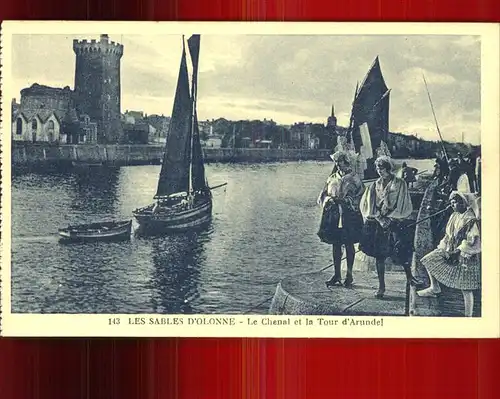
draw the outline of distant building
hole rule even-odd
[[[15,97],[14,99],[13,97],[11,104],[11,111],[12,115],[18,111],[20,106],[19,102],[18,104]]]
[[[206,140],[202,141],[202,145],[207,148],[221,148],[222,144],[222,139],[218,137],[214,136],[213,136],[211,137],[210,137]]]
[[[97,129],[97,123],[91,121],[88,115],[82,114],[84,115],[80,115],[79,120],[80,135],[79,140],[80,143],[96,143],[98,138]]]
[[[332,130],[335,131],[336,131],[337,125],[337,119],[335,115],[334,106],[332,103],[331,114],[327,120],[327,128]]]
[[[123,139],[123,134],[120,113],[120,60],[123,54],[123,45],[109,41],[108,35],[102,34],[99,41],[73,40],[73,49],[76,56],[75,79],[75,89],[71,90],[68,86],[59,89],[34,83],[31,87],[21,90],[20,105],[13,99],[12,106],[12,141],[64,143],[74,144],[85,143],[116,143]]]
[[[318,124],[299,122],[291,126],[290,131],[290,145],[292,148],[307,149],[316,149],[320,147],[320,137],[324,136],[325,132],[325,126],[322,124]]]
[[[145,120],[141,120],[131,124],[123,123],[124,141],[131,144],[147,144],[154,141],[156,130],[154,127]]]
[[[331,114],[327,119],[326,134],[321,144],[320,142],[320,148],[329,148],[334,149],[337,145],[339,131],[338,133],[337,119],[335,115],[334,105],[332,103]]]
[[[209,138],[214,136],[214,133],[212,123],[208,120],[204,121],[199,121],[198,124],[201,138]]]
[[[265,148],[269,149],[272,148],[273,143],[272,140],[257,140],[255,143],[255,147],[258,148]]]
[[[170,117],[162,115],[153,114],[146,117],[147,121],[156,129],[155,135],[152,139],[152,142],[159,143],[164,143],[168,134],[170,123]]]
[[[124,114],[123,115],[125,123],[133,124],[137,121],[141,121],[145,118],[144,113],[141,111],[132,111],[126,110]]]
[[[61,143],[77,143],[82,141],[78,116],[73,103],[73,93],[69,87],[62,88],[55,88],[34,83],[31,87],[21,90],[21,99],[20,104],[12,107],[13,111],[12,118],[12,139],[15,141]]]

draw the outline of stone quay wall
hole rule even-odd
[[[13,143],[12,148],[12,156],[11,161],[13,166],[54,165],[76,162],[87,163],[99,163],[116,166],[160,164],[164,150],[164,145],[60,145],[21,143]],[[321,161],[329,160],[330,150],[290,149],[224,148],[203,148],[205,162],[229,162],[252,163],[276,162],[308,160]]]

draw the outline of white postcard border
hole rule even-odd
[[[2,207],[1,274],[2,336],[72,337],[293,337],[392,338],[479,338],[498,337],[500,333],[499,211],[497,206],[499,202],[499,107],[499,24],[461,23],[337,23],[317,22],[311,23],[235,22],[137,22],[6,21],[2,23],[2,122],[1,129],[2,151]],[[12,314],[10,294],[11,214],[11,163],[10,144],[11,128],[10,101],[13,95],[10,85],[11,65],[11,35],[16,34],[100,34],[104,29],[108,34],[132,32],[146,35],[163,34],[269,34],[320,35],[325,34],[366,35],[423,35],[481,35],[481,137],[484,187],[482,201],[483,224],[482,229],[483,253],[482,318],[468,318],[313,316],[197,315],[162,315],[50,314]],[[321,324],[320,319],[331,324]]]

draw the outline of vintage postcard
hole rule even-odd
[[[499,24],[260,23],[43,22],[7,21],[1,28],[1,74],[2,92],[1,159],[1,328],[3,336],[308,337],[499,337],[499,318]]]

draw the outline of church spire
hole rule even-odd
[[[331,128],[336,129],[337,125],[337,119],[335,116],[334,104],[332,103],[331,111],[331,115],[328,117],[327,122],[327,127]]]

